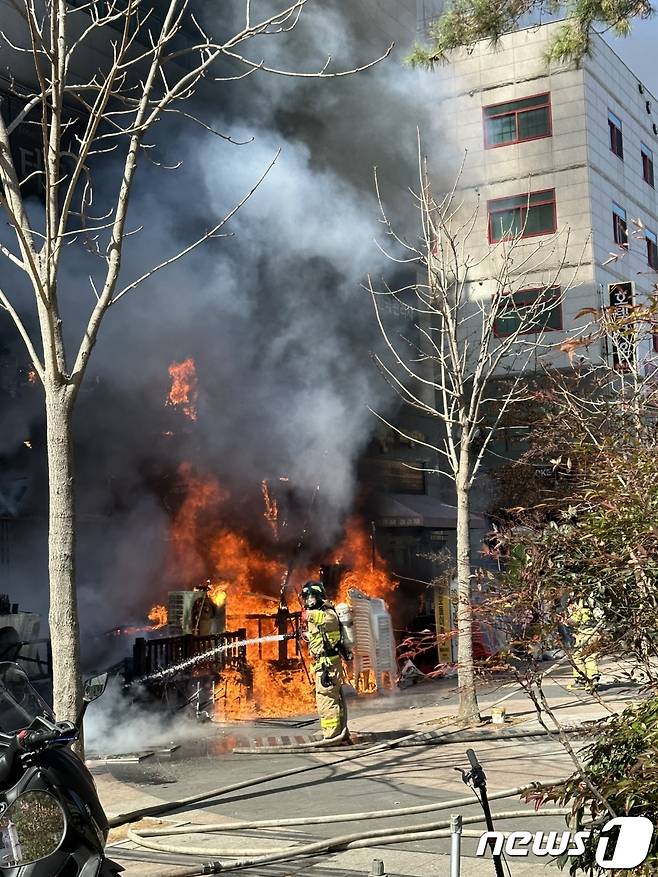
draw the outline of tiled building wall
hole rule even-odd
[[[474,288],[480,296],[492,289],[488,278],[494,275],[500,256],[489,244],[487,204],[489,200],[545,190],[555,189],[558,234],[530,237],[520,245],[519,252],[527,255],[542,247],[530,260],[523,284],[539,286],[554,280],[556,268],[564,263],[559,277],[563,287],[571,287],[565,294],[562,317],[565,328],[586,322],[575,317],[583,308],[595,306],[597,293],[592,259],[590,183],[587,159],[587,124],[585,112],[584,71],[572,65],[546,65],[544,53],[555,25],[516,31],[504,37],[496,49],[485,43],[480,43],[470,55],[466,54],[448,68],[451,97],[445,109],[452,115],[448,128],[454,131],[453,145],[455,154],[465,156],[460,191],[466,205],[474,206],[479,197],[479,216],[468,246],[472,256],[483,259]],[[485,147],[483,107],[550,92],[552,124],[552,136],[489,148]],[[564,333],[546,333],[546,341],[556,348]],[[549,360],[556,365],[565,364],[564,354],[552,352]]]
[[[417,27],[419,35],[424,35],[427,31],[428,27],[440,16],[445,6],[445,0],[417,0],[416,6],[417,8]]]
[[[597,281],[607,294],[607,283],[634,280],[638,301],[653,289],[658,279],[658,272],[648,265],[645,233],[632,223],[632,219],[639,219],[644,226],[658,235],[658,199],[655,189],[644,180],[641,155],[641,144],[653,151],[654,159],[658,161],[658,102],[601,38],[596,38],[594,55],[584,64],[589,172],[589,182],[593,221],[592,230]],[[624,253],[614,242],[612,212],[613,201],[626,211],[629,236],[628,251],[614,262],[610,256]],[[623,160],[611,150],[608,122],[608,111],[613,112],[622,122]],[[649,353],[648,338],[641,353]]]
[[[474,255],[485,258],[478,293],[486,294],[486,278],[495,270],[495,257],[485,261],[490,248],[487,236],[487,200],[554,188],[556,192],[558,239],[568,237],[563,285],[575,280],[563,304],[563,324],[568,331],[585,327],[588,317],[576,316],[585,308],[595,308],[608,301],[607,284],[633,280],[638,301],[656,288],[658,272],[648,264],[644,227],[658,235],[658,200],[655,189],[643,179],[641,144],[650,149],[658,163],[658,102],[601,37],[594,37],[594,52],[579,69],[571,65],[545,65],[544,52],[558,22],[539,28],[529,28],[505,36],[496,50],[484,41],[449,65],[442,74],[450,97],[440,108],[455,156],[465,157],[460,189],[467,207],[472,207],[479,196],[480,213],[469,248]],[[482,109],[487,106],[550,91],[553,124],[551,137],[485,149]],[[613,202],[626,210],[629,239],[627,252],[615,244],[613,233]],[[611,150],[608,116],[610,110],[622,121],[623,161]],[[542,247],[550,247],[550,236],[529,239],[523,246],[526,251],[542,240]],[[651,339],[646,338],[641,347],[642,356],[650,353]],[[559,333],[549,333],[547,340],[559,342]],[[631,220],[638,218],[643,225],[639,230]],[[560,355],[550,360],[559,365]]]

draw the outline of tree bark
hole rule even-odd
[[[458,649],[459,720],[468,724],[475,724],[481,722],[476,694],[472,639],[473,617],[471,597],[470,530],[470,488],[468,484],[468,467],[464,465],[456,480],[457,506],[457,613]],[[469,452],[462,446],[460,455],[462,459]]]
[[[49,538],[48,547],[50,594],[49,622],[52,647],[53,671],[53,706],[58,720],[76,721],[82,706],[82,687],[80,675],[80,636],[75,581],[75,512],[71,406],[64,387],[51,386],[46,382],[45,393],[46,401],[48,465],[49,473]]]

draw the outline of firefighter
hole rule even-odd
[[[596,631],[598,626],[595,617],[596,611],[584,599],[579,599],[570,604],[569,621],[573,628],[574,642],[573,657],[573,680],[569,688],[585,687],[594,691],[598,686],[600,681],[600,674],[596,652],[596,646],[598,638]]]
[[[307,635],[310,653],[313,659],[312,669],[314,676],[316,701],[323,739],[327,741],[340,739],[344,742],[350,742],[347,726],[347,708],[342,686],[344,679],[341,655],[341,627],[334,605],[327,600],[324,585],[321,581],[311,580],[304,584],[301,594],[305,609],[303,617],[307,624]]]

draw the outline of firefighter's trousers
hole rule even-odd
[[[347,710],[346,703],[342,688],[343,674],[341,665],[335,665],[328,668],[317,668],[314,673],[315,679],[315,685],[316,703],[319,715],[322,734],[325,740],[330,740],[340,736],[347,727]]]

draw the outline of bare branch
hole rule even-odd
[[[10,315],[24,343],[36,371],[43,383],[46,372],[43,364],[37,353],[31,338],[21,318],[5,293],[1,288],[0,291],[0,307],[4,308]]]
[[[119,291],[110,302],[110,305],[114,305],[127,293],[138,286],[161,269],[169,266],[182,258],[208,239],[217,236],[217,232],[225,225],[252,196],[260,186],[278,159],[281,150],[278,150],[275,156],[257,181],[243,197],[225,216],[203,235],[171,257],[161,262]]]
[[[268,73],[286,77],[318,79],[334,79],[361,73],[372,68],[390,56],[395,44],[391,43],[386,51],[376,59],[363,65],[348,70],[332,72],[327,72],[327,67],[331,60],[329,56],[323,68],[316,72],[308,72],[290,71],[269,67],[263,62],[254,62],[235,52],[224,49],[223,54],[236,60],[254,70],[261,70]]]

